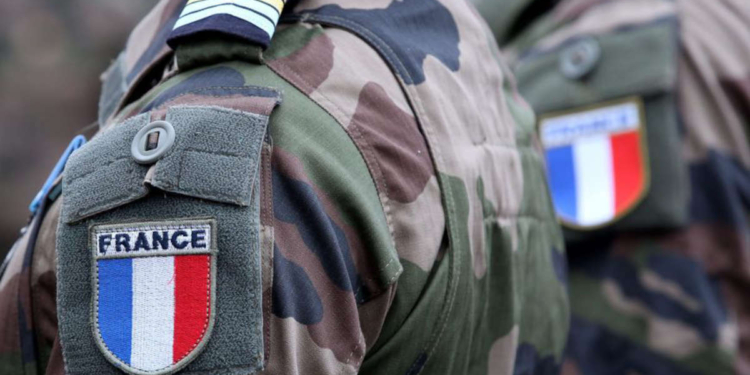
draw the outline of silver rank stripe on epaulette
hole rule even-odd
[[[276,26],[285,3],[285,0],[189,0],[182,12],[173,29],[175,30],[213,16],[222,15],[229,15],[238,19],[238,22],[249,22],[262,30],[268,34],[269,38],[273,36]]]

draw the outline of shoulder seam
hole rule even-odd
[[[318,92],[320,100],[324,102],[340,114],[342,118],[349,119],[350,123],[348,127],[340,122],[337,116],[333,113],[327,107],[308,95],[308,98],[316,104],[333,118],[350,138],[355,146],[362,156],[376,189],[390,234],[391,244],[395,251],[395,237],[392,217],[390,211],[390,203],[387,193],[387,185],[379,163],[371,154],[373,152],[366,140],[362,135],[356,121],[352,121],[352,117],[347,115],[337,104],[328,98],[325,94]],[[279,60],[275,60],[276,66],[270,63],[267,66],[274,72],[294,86],[297,87],[296,83],[286,78],[283,73],[287,73],[292,75],[306,86],[307,89],[313,89],[309,82],[290,66]],[[280,71],[278,67],[282,67],[284,71]]]

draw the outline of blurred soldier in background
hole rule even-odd
[[[485,0],[476,2],[511,61],[521,93],[536,109],[554,205],[564,227],[569,260],[572,321],[564,370],[565,374],[750,374],[750,223],[750,148],[747,141],[750,122],[750,2],[743,0],[620,0],[541,0],[499,1]]]
[[[88,143],[77,137],[31,208],[35,215],[4,266],[0,286],[0,373],[135,374],[419,374],[550,374],[558,372],[569,325],[564,248],[546,185],[530,107],[519,96],[490,33],[467,2],[450,0],[392,1],[282,0],[162,0],[134,31],[125,50],[106,73],[100,103],[100,132]]]

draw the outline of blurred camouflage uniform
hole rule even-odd
[[[182,373],[362,374],[546,374],[559,372],[569,321],[562,236],[554,218],[535,135],[533,112],[517,93],[513,79],[503,65],[490,32],[469,5],[451,0],[370,1],[356,5],[349,1],[307,0],[287,3],[272,41],[253,38],[241,27],[227,29],[222,21],[191,29],[175,26],[186,3],[164,0],[134,31],[124,52],[106,74],[100,109],[101,132],[70,159],[64,177],[14,248],[0,291],[0,371],[7,373],[63,373],[63,359],[68,373],[116,373],[100,352],[90,348],[89,298],[92,288],[89,267],[88,251],[68,244],[86,242],[83,234],[88,226],[121,221],[148,221],[209,213],[218,221],[220,248],[226,219],[211,212],[260,212],[248,233],[257,243],[257,278],[239,286],[252,298],[262,294],[262,303],[251,310],[231,313],[262,315],[262,324],[234,329],[259,339],[263,346],[215,352],[230,332],[221,323],[238,317],[221,310],[229,287],[220,278],[241,278],[226,257],[231,248],[218,249],[217,327],[206,348]],[[183,147],[184,128],[178,115],[204,111],[218,114],[189,125],[227,145],[235,140],[220,133],[234,115],[269,124],[260,149],[257,173],[230,175],[218,168],[184,169],[171,184],[170,153],[152,167],[137,164],[124,152],[142,121],[165,119],[174,123],[178,133],[177,152]],[[250,187],[251,204],[233,189],[237,177]],[[203,161],[190,159],[189,149],[181,161],[189,166]],[[235,156],[216,152],[216,164]],[[189,147],[216,148],[212,143]]]
[[[510,2],[506,13],[499,2],[485,1],[478,4],[510,57],[521,93],[543,119],[548,112],[571,111],[627,97],[640,97],[645,106],[651,176],[650,191],[633,212],[599,230],[564,229],[569,259],[572,321],[564,374],[713,374],[750,373],[750,257],[748,211],[750,204],[750,149],[747,138],[750,113],[750,5],[746,0],[608,1],[588,0]],[[592,39],[600,47],[597,65],[580,77],[567,77],[562,66],[566,51]],[[491,11],[504,14],[506,18],[496,18]]]

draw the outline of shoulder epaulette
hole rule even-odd
[[[259,45],[263,48],[267,48],[274,33],[285,4],[286,0],[189,0],[184,7],[168,39],[169,45],[174,48],[183,40],[205,33],[217,33],[236,37]]]

